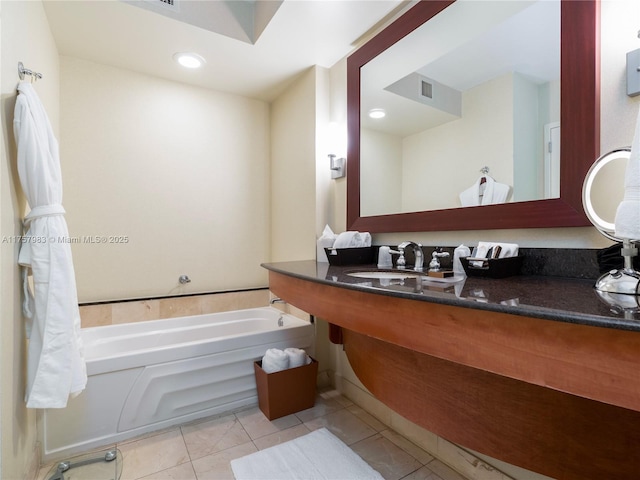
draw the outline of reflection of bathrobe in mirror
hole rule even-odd
[[[496,182],[493,178],[487,175],[479,178],[471,187],[462,192],[459,196],[462,206],[474,206],[496,204],[506,202],[511,192],[511,186]],[[483,183],[480,183],[484,177],[487,180]]]

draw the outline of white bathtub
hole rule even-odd
[[[127,439],[143,433],[256,403],[257,394],[252,361],[260,359],[268,348],[299,347],[313,355],[314,329],[312,324],[270,307],[220,313],[82,329],[88,377],[87,389],[79,396],[70,400],[66,409],[49,409],[42,412],[40,433],[44,461],[58,460],[62,457]],[[284,326],[278,327],[278,320],[282,315]]]

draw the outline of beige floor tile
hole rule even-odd
[[[398,480],[422,467],[421,463],[382,435],[378,434],[351,445],[352,450],[365,460],[370,466],[376,470],[387,480]]]
[[[466,480],[464,476],[458,473],[443,463],[439,460],[434,460],[427,465],[428,468],[437,475],[436,479],[449,480]]]
[[[327,400],[334,400],[338,403],[344,407],[348,407],[354,405],[352,401],[346,397],[340,394],[336,389],[330,388],[331,389],[322,390],[319,394],[321,397]]]
[[[425,451],[393,430],[386,429],[379,433],[418,460],[423,466],[434,460],[434,456]]]
[[[256,452],[257,450],[252,441],[244,444],[236,446],[215,454],[210,455],[197,459],[192,462],[198,480],[234,480],[234,476],[230,464],[231,460],[245,456]]]
[[[329,430],[341,440],[348,445],[352,444],[376,434],[376,431],[352,413],[345,409],[320,417],[316,418],[304,423],[311,431],[324,427]]]
[[[180,430],[176,429],[165,433],[122,445],[117,445],[123,456],[123,465],[122,480],[132,480],[144,477],[190,461],[188,452]]]
[[[258,407],[251,409],[236,413],[236,416],[245,430],[253,440],[290,428],[301,423],[299,419],[294,415],[290,415],[270,421]]]
[[[286,442],[310,433],[310,431],[304,424],[300,424],[291,428],[277,432],[255,440],[254,443],[259,450],[263,450],[270,447]]]
[[[188,462],[144,477],[139,480],[198,480],[191,462]]]
[[[327,399],[320,396],[316,396],[314,407],[302,411],[295,414],[302,422],[306,422],[318,417],[340,410],[344,408],[339,402],[332,398]]]
[[[386,429],[388,427],[378,420],[373,416],[360,407],[356,405],[347,406],[347,410],[354,414],[354,415],[377,431],[380,432]]]
[[[238,420],[235,415],[228,415],[207,421],[182,427],[183,436],[192,460],[216,453],[251,441],[251,439]]]
[[[404,477],[402,480],[445,480],[435,473],[426,466],[424,466],[418,470]]]

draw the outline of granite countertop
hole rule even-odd
[[[608,304],[593,287],[594,280],[545,276],[519,275],[501,279],[470,277],[453,284],[409,278],[402,280],[383,280],[352,277],[349,272],[369,270],[377,270],[375,265],[334,266],[309,260],[288,262],[266,263],[261,266],[271,271],[310,281],[377,294],[467,308],[484,310],[556,321],[635,331],[640,331],[640,312],[625,311]],[[632,296],[632,300],[640,300]]]

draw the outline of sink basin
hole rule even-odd
[[[352,272],[347,272],[346,274],[353,277],[362,278],[386,280],[400,280],[410,278],[418,278],[424,276],[419,273],[409,271],[405,272],[395,271],[356,271]]]

